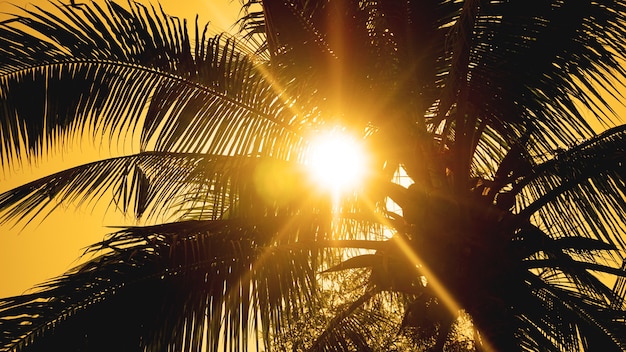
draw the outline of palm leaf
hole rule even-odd
[[[624,245],[622,235],[624,231],[623,217],[626,210],[624,182],[624,154],[623,150],[624,140],[624,127],[619,127],[608,131],[575,147],[538,167],[536,172],[514,187],[514,192],[524,196],[518,200],[517,211],[522,218],[532,217],[543,228],[551,228],[555,237],[572,236],[580,236],[594,238],[616,245],[622,249]]]
[[[141,128],[141,147],[182,152],[211,152],[227,154],[255,154],[266,145],[280,145],[286,155],[294,152],[289,149],[300,145],[296,124],[296,114],[288,108],[293,104],[270,87],[263,69],[235,51],[233,41],[215,37],[191,49],[186,28],[173,19],[161,20],[136,5],[132,13],[108,1],[108,13],[94,4],[90,7],[69,8],[57,6],[66,19],[62,26],[54,14],[41,10],[42,14],[30,12],[31,18],[25,17],[3,23],[1,29],[10,42],[6,50],[13,50],[2,57],[2,91],[8,92],[2,98],[3,110],[7,117],[2,119],[3,139],[2,148],[4,165],[22,154],[22,139],[33,156],[39,156],[57,140],[82,132],[91,132],[95,137],[105,131],[122,139],[128,136],[125,132]],[[39,35],[53,39],[34,56],[23,57],[19,52],[32,41],[41,42]],[[98,43],[114,37],[125,39],[122,46],[130,52],[98,52],[104,47]],[[107,27],[110,32],[80,31],[85,27],[104,27],[105,15],[108,21],[120,21],[118,26]],[[18,21],[40,32],[38,36],[19,30]],[[271,135],[278,139],[274,143],[260,139]]]
[[[62,204],[94,206],[102,202],[123,213],[133,213],[137,219],[152,221],[190,217],[197,219],[220,219],[271,213],[286,214],[319,212],[323,214],[328,211],[328,200],[316,194],[302,164],[279,161],[273,158],[161,152],[145,152],[139,154],[97,161],[53,174],[0,194],[0,209],[3,221],[19,220],[29,221],[40,213],[47,214]],[[369,208],[356,201],[353,208],[354,213],[348,212],[339,216],[346,220],[335,224],[348,233],[350,227],[357,228],[362,225],[364,230],[379,221]]]
[[[179,349],[190,343],[194,346],[205,344],[209,350],[217,350],[223,341],[231,351],[246,346],[249,333],[261,333],[269,329],[262,325],[280,318],[283,313],[314,303],[315,272],[308,256],[293,248],[272,245],[280,236],[284,221],[266,219],[258,223],[234,220],[176,223],[123,230],[90,248],[97,257],[42,286],[37,292],[29,295],[4,299],[0,305],[4,317],[0,322],[4,331],[2,345],[8,350],[17,350],[35,343],[34,348],[43,344],[47,347],[73,340],[78,346],[82,343],[92,346],[123,343],[154,349],[170,348]],[[297,232],[308,233],[315,225],[308,220],[289,228],[294,237]],[[114,323],[120,328],[120,334],[114,337],[98,333],[98,329],[110,329]],[[88,320],[99,324],[84,324]]]

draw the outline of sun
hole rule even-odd
[[[361,185],[366,177],[368,160],[368,155],[364,146],[363,141],[341,130],[336,129],[329,131],[320,133],[313,137],[310,144],[306,160],[307,168],[313,182],[322,189],[331,192],[336,195],[353,191]]]

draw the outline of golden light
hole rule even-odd
[[[306,164],[310,175],[313,182],[323,190],[332,192],[335,195],[352,191],[359,187],[363,182],[367,174],[368,155],[362,141],[347,133],[339,130],[334,130],[322,133],[312,139],[306,160]]]

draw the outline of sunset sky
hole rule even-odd
[[[105,226],[133,225],[132,219],[124,219],[122,215],[111,212],[103,216],[103,205],[95,209],[91,206],[76,207],[69,205],[57,208],[51,216],[42,221],[42,216],[24,228],[24,223],[13,226],[9,224],[0,225],[0,297],[22,294],[30,288],[62,273],[73,267],[87,245],[100,241],[105,234],[116,230]],[[0,193],[42,176],[70,167],[106,157],[109,153],[108,147],[99,148],[77,142],[66,145],[66,151],[62,153],[52,153],[51,157],[35,167],[20,165],[14,168],[3,168],[0,174]],[[160,2],[166,13],[183,18],[189,18],[188,24],[193,24],[197,12],[199,15],[199,23],[211,22],[213,32],[232,30],[240,9],[239,0],[161,0]],[[8,18],[6,13],[16,12],[13,4],[33,10],[35,6],[46,7],[48,0],[13,0],[0,2],[0,19]],[[142,3],[158,4],[156,1]],[[118,1],[123,5],[127,1]]]

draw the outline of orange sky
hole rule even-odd
[[[40,218],[22,230],[23,223],[13,228],[8,224],[0,225],[0,297],[22,294],[26,290],[39,283],[63,273],[75,265],[85,246],[101,240],[105,234],[115,231],[105,226],[132,224],[132,219],[124,219],[123,215],[111,213],[103,217],[101,208],[81,207],[77,209],[71,206],[60,208],[42,223]],[[75,143],[65,147],[70,151],[64,154],[56,153],[46,162],[36,168],[25,166],[10,169],[4,167],[0,173],[0,193],[41,176],[83,163],[95,160],[100,156],[105,157],[109,154],[106,147],[100,149]],[[160,0],[166,13],[188,19],[193,23],[196,13],[200,14],[199,23],[210,21],[214,31],[231,29],[238,16],[240,5],[239,0]],[[14,12],[14,4],[34,10],[33,4],[42,7],[46,6],[47,0],[12,0],[0,2],[0,19],[5,18],[7,12]],[[156,0],[150,3],[156,4]]]
[[[20,294],[34,285],[64,272],[76,264],[75,260],[80,256],[84,247],[102,239],[102,235],[114,231],[106,225],[132,225],[131,221],[118,214],[110,214],[105,217],[100,212],[88,207],[76,208],[69,206],[57,210],[51,217],[42,222],[37,221],[20,231],[7,225],[0,225],[0,297]],[[108,153],[106,147],[102,149],[70,143],[67,147],[70,152],[62,155],[57,153],[48,162],[37,168],[23,167],[15,169],[4,168],[0,175],[0,193],[38,177],[69,167],[94,160],[99,155],[106,157]],[[200,23],[211,20],[212,25],[227,31],[237,18],[239,9],[239,0],[160,0],[166,12],[193,21],[196,13],[201,14]],[[28,2],[43,6],[47,1],[39,0],[30,1],[14,0],[10,2],[29,8]],[[12,7],[7,1],[0,1],[0,13],[11,11]],[[625,111],[624,107],[616,103],[616,109],[621,112]]]

